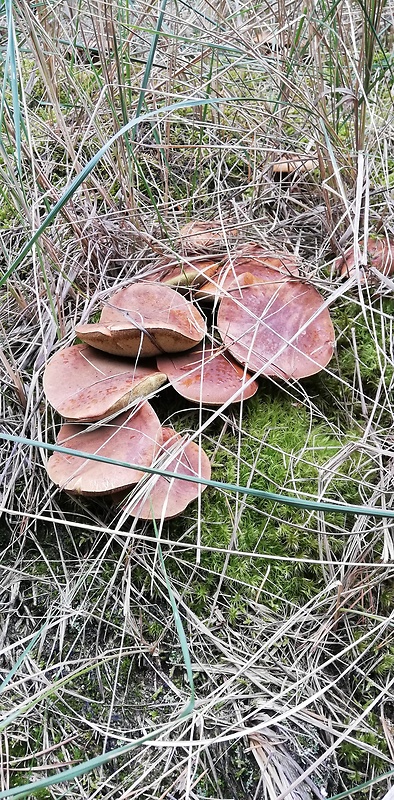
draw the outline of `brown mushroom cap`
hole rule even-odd
[[[135,502],[131,501],[128,511],[131,515],[145,520],[162,518],[166,519],[174,517],[183,512],[185,508],[205,490],[206,485],[158,476],[150,479],[152,486],[148,496]],[[168,462],[165,460],[163,468],[169,471],[185,475],[202,477],[209,480],[211,476],[211,468],[209,460],[205,452],[194,442],[189,442],[171,428],[165,426],[162,430],[163,442],[159,455],[161,464],[164,457],[174,451],[174,458]]]
[[[124,412],[111,422],[89,431],[86,425],[67,423],[61,427],[56,443],[64,447],[144,466],[150,466],[161,443],[161,427],[159,419],[148,402],[144,402],[138,410],[133,412]],[[50,478],[55,484],[71,494],[90,496],[106,495],[129,487],[136,483],[143,475],[141,471],[113,465],[109,465],[77,456],[55,452],[47,461],[47,471]]]
[[[248,273],[238,278],[238,284],[229,289],[230,296],[226,296],[221,300],[218,312],[217,326],[223,341],[235,358],[252,372],[259,371],[263,374],[275,376],[285,379],[297,379],[313,375],[326,366],[332,357],[335,337],[333,327],[328,310],[322,307],[323,299],[314,287],[295,280],[287,280],[280,283],[262,283],[254,276]],[[307,327],[300,331],[307,322]]]
[[[215,251],[224,247],[227,238],[231,238],[237,235],[237,231],[230,228],[225,237],[223,230],[222,224],[220,220],[205,221],[201,220],[195,220],[184,225],[180,230],[180,240],[183,253],[188,254]]]
[[[166,373],[171,384],[180,395],[193,402],[213,406],[219,406],[229,401],[235,395],[234,402],[240,402],[249,398],[254,395],[258,388],[257,382],[253,381],[241,393],[240,388],[252,377],[234,361],[230,354],[218,348],[212,349],[209,345],[204,349],[199,345],[191,351],[173,356],[158,356],[157,361],[159,369]]]
[[[85,344],[79,344],[59,351],[54,355],[45,368],[43,379],[43,388],[49,402],[62,416],[71,421],[92,422],[121,411],[128,404],[139,400],[154,392],[167,381],[166,374],[159,373],[154,362],[142,364],[111,356]]]
[[[394,274],[394,241],[389,242],[383,239],[376,239],[369,237],[367,241],[367,252],[369,265],[385,275],[389,276]],[[335,269],[339,272],[341,277],[345,278],[349,277],[355,273],[355,249],[352,247],[345,252],[344,256],[341,256],[335,260]],[[359,241],[360,247],[363,250],[363,241]],[[361,279],[364,280],[363,274]]]
[[[253,255],[243,255],[237,256],[231,261],[227,261],[215,275],[195,292],[195,296],[199,299],[204,300],[214,300],[224,295],[228,292],[229,287],[235,284],[238,277],[248,272],[252,274],[262,282],[273,283],[277,286],[281,282],[286,280],[286,275],[277,274],[284,272],[284,266],[277,255],[268,256],[264,253],[264,257],[255,254]],[[289,266],[298,271],[297,265],[289,261]],[[283,266],[283,269],[279,269],[279,265]],[[287,274],[290,275],[290,270]]]
[[[156,282],[149,283],[134,283],[116,292],[102,311],[99,323],[79,325],[75,328],[76,335],[86,343],[101,350],[115,355],[137,357],[149,357],[163,352],[177,352],[189,349],[202,340],[206,331],[205,320],[195,306],[173,289]]]

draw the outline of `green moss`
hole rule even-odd
[[[228,600],[230,618],[234,619],[244,612],[242,598],[254,587],[260,586],[268,565],[271,573],[264,587],[273,595],[268,601],[275,609],[286,603],[302,603],[324,587],[324,577],[320,566],[296,559],[320,559],[316,518],[309,511],[251,497],[237,499],[233,494],[208,488],[202,496],[201,544],[211,548],[227,550],[235,536],[236,550],[251,553],[251,557],[231,555],[227,564],[224,588],[233,596]],[[310,497],[319,495],[319,476],[327,463],[342,449],[345,442],[342,436],[334,434],[327,423],[311,421],[309,411],[279,390],[274,391],[265,385],[244,409],[242,444],[238,448],[238,433],[227,433],[221,440],[221,446],[214,459],[212,477],[222,482],[237,483],[265,491]],[[360,503],[358,484],[370,463],[363,455],[356,453],[345,459],[328,485],[323,499],[351,503]],[[225,564],[225,552],[203,552],[199,572],[200,580],[194,580],[188,591],[191,603],[202,613],[206,612]],[[333,554],[341,552],[344,540],[339,531],[347,526],[343,515],[326,514],[326,523],[330,538],[330,547]],[[184,522],[172,522],[171,537],[183,534]],[[253,553],[270,556],[291,557],[294,561],[256,558]],[[179,563],[171,561],[170,568],[174,578],[179,574]],[[187,525],[197,513],[195,508],[187,516]],[[188,558],[191,565],[195,566],[195,553]],[[183,569],[188,560],[186,555],[182,561]]]
[[[370,730],[363,732],[353,732],[353,736],[360,742],[360,747],[352,743],[343,742],[338,749],[338,765],[346,767],[346,785],[348,789],[355,788],[369,779],[373,776],[382,775],[388,772],[389,768],[388,762],[363,750],[362,744],[371,745],[384,754],[388,754],[387,746],[385,742],[380,718],[376,713],[370,713],[365,722],[370,725]],[[352,794],[355,800],[366,800],[371,797],[370,788]]]

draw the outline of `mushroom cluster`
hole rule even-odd
[[[94,496],[130,492],[144,474],[140,467],[157,466],[173,474],[171,478],[158,476],[141,483],[131,496],[127,506],[129,513],[142,519],[169,518],[181,513],[205,488],[189,479],[194,476],[209,480],[211,468],[207,455],[195,442],[162,425],[148,399],[168,381],[183,398],[210,407],[245,401],[257,391],[259,375],[291,380],[313,375],[327,365],[333,353],[334,333],[328,309],[318,291],[299,276],[296,257],[269,251],[253,242],[223,258],[220,224],[198,222],[186,226],[181,237],[182,259],[160,263],[153,280],[135,282],[115,292],[104,305],[98,322],[76,325],[75,333],[82,343],[58,351],[46,366],[43,385],[48,402],[65,418],[56,442],[66,448],[132,464],[132,468],[99,462],[70,453],[56,452],[49,458],[47,470],[54,483],[71,494]],[[188,476],[188,481],[176,479],[176,472]]]

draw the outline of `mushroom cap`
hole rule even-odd
[[[284,153],[273,165],[272,169],[274,174],[287,175],[296,172],[298,173],[311,171],[315,169],[319,168],[319,162],[316,156],[314,156],[309,153],[302,154],[292,153]]]
[[[71,421],[92,422],[121,411],[124,407],[143,398],[155,391],[167,381],[166,375],[158,372],[155,362],[137,363],[109,355],[85,344],[80,344],[62,349],[54,355],[45,368],[43,379],[43,388],[48,401],[62,416]]]
[[[284,268],[277,254],[269,256],[264,252],[264,257],[257,251],[251,254],[235,256],[232,260],[227,261],[213,276],[210,280],[206,282],[195,292],[195,296],[199,299],[204,300],[214,300],[226,294],[231,286],[235,284],[238,277],[248,272],[254,275],[261,282],[274,283],[276,286],[290,275],[290,270],[283,276]],[[289,265],[298,273],[298,269],[294,262],[288,261]],[[283,269],[279,269],[279,264]]]
[[[297,280],[288,280],[277,283],[262,283],[254,276],[248,273],[239,277],[238,284],[229,288],[229,294],[222,299],[218,311],[217,326],[223,342],[235,358],[252,372],[259,371],[265,375],[277,376],[283,379],[298,379],[315,374],[327,365],[333,354],[335,335],[328,309],[323,308],[323,299],[314,287]],[[306,322],[308,326],[301,331]]]
[[[166,258],[160,260],[159,269],[154,279],[165,285],[176,288],[181,287],[197,286],[204,282],[212,275],[216,272],[221,257],[214,258],[198,255],[200,256],[189,256],[186,263],[181,263],[173,258]]]
[[[376,239],[369,237],[367,241],[367,250],[369,265],[385,275],[389,276],[394,274],[394,242],[383,239]],[[347,278],[355,273],[355,248],[351,247],[346,251],[344,255],[337,258],[334,263],[336,271],[340,272],[340,277]],[[363,241],[359,241],[360,247],[363,248]],[[364,280],[364,275],[362,275],[362,280]]]
[[[205,221],[203,220],[194,220],[184,225],[180,230],[180,240],[183,253],[188,254],[205,252],[209,253],[212,250],[217,250],[223,248],[227,238],[232,238],[237,235],[237,230],[231,229],[224,235],[222,224],[220,220]]]
[[[161,427],[159,418],[146,400],[136,411],[124,412],[114,420],[93,430],[88,430],[88,426],[72,423],[67,423],[61,427],[56,443],[64,447],[102,456],[143,466],[150,466],[161,443]],[[144,474],[140,471],[86,459],[82,457],[56,452],[47,461],[47,471],[50,478],[56,485],[72,494],[96,497],[113,493],[129,487],[136,483]]]
[[[77,336],[85,342],[96,348],[115,355],[137,357],[149,357],[162,352],[177,352],[189,349],[202,340],[206,331],[206,322],[196,307],[173,289],[156,282],[149,283],[134,283],[116,292],[102,311],[99,323],[77,325],[75,331]]]
[[[254,395],[258,388],[257,382],[253,381],[241,392],[241,388],[252,376],[236,363],[229,353],[223,352],[223,348],[213,348],[209,345],[204,349],[199,345],[191,351],[173,356],[157,356],[158,368],[167,374],[168,379],[174,388],[180,395],[193,402],[213,406],[219,406],[229,401],[238,392],[233,402],[240,402],[249,398]]]
[[[185,508],[205,490],[206,485],[159,476],[150,478],[148,486],[150,490],[147,497],[146,492],[141,500],[131,501],[127,511],[132,515],[144,520],[161,518],[166,519],[174,517],[183,512]],[[211,476],[211,465],[206,453],[194,442],[189,442],[171,428],[165,426],[162,430],[163,443],[157,457],[167,471],[186,475],[202,477],[209,480]],[[173,450],[175,456],[169,462],[165,457],[169,458]]]

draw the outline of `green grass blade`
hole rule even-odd
[[[394,510],[365,506],[349,505],[319,501],[314,501],[247,487],[235,484],[206,479],[198,476],[184,475],[153,467],[149,467],[116,460],[94,454],[87,453],[77,450],[9,434],[0,433],[0,439],[23,444],[29,446],[39,447],[43,449],[75,456],[111,465],[124,467],[141,471],[151,475],[160,475],[169,479],[174,478],[240,494],[254,497],[312,511],[347,513],[366,516],[374,516],[394,519]]]
[[[326,800],[345,800],[352,795],[380,782],[393,776],[394,774],[394,769],[386,773],[377,776],[363,783],[353,787],[341,793],[330,797]]]
[[[145,69],[138,101],[136,111],[136,117],[140,116],[152,68],[162,26],[167,0],[162,0],[156,28],[153,35],[150,49]]]
[[[23,651],[13,666],[0,685],[0,693],[4,691],[4,690],[18,670],[25,658],[32,649],[37,641],[40,637],[43,630],[44,630],[44,625],[33,637],[27,646]]]
[[[44,789],[59,783],[69,782],[103,766],[117,758],[130,752],[134,749],[146,743],[155,739],[162,734],[170,731],[176,728],[180,720],[177,720],[168,726],[164,726],[134,741],[118,747],[84,762],[71,768],[64,770],[57,774],[37,781],[34,784],[30,783],[0,792],[0,799],[12,797],[19,798],[29,797],[40,790]],[[182,720],[186,714],[183,712]]]

